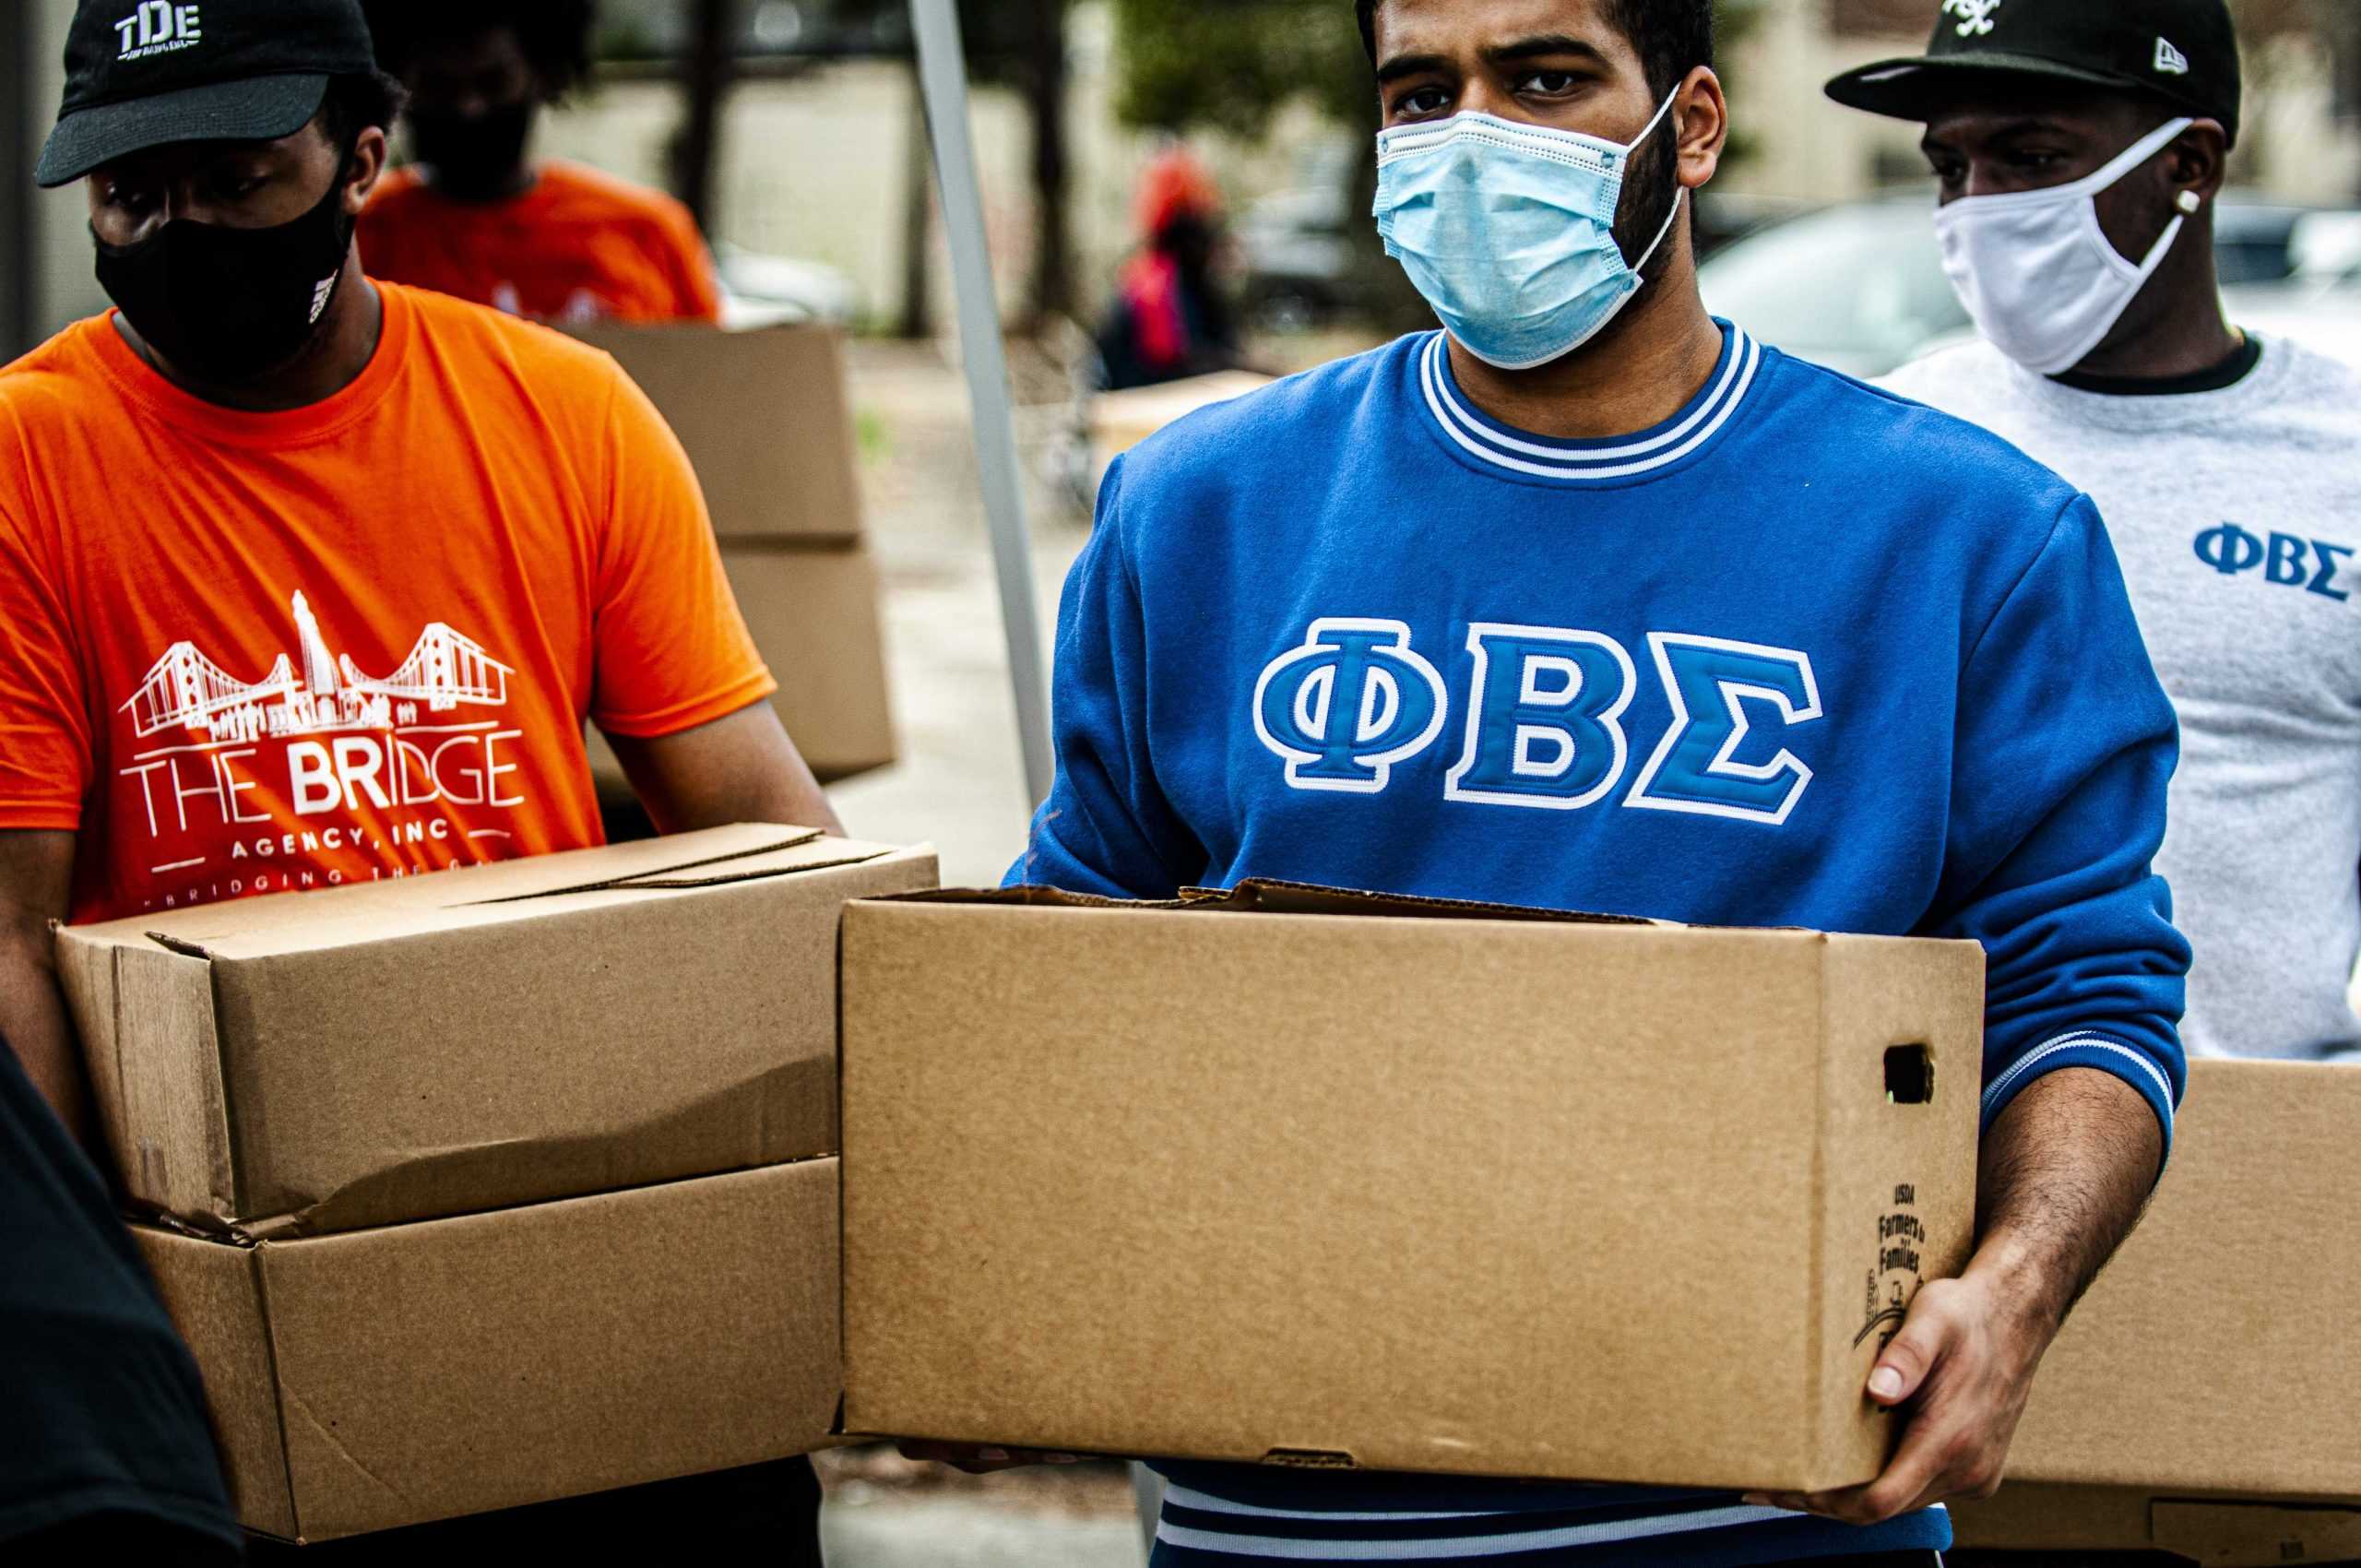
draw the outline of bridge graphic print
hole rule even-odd
[[[427,624],[407,659],[390,674],[377,679],[363,674],[348,656],[332,655],[304,594],[297,592],[291,605],[301,660],[282,652],[260,682],[244,683],[219,668],[188,641],[176,642],[162,655],[122,709],[130,712],[136,735],[143,740],[173,730],[195,732],[219,743],[355,730],[386,730],[415,722],[421,714],[450,714],[463,706],[504,707],[511,668],[492,658],[481,645],[440,621]]]

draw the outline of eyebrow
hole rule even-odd
[[[1450,63],[1443,55],[1430,53],[1426,54],[1395,56],[1386,61],[1377,69],[1376,79],[1380,86],[1389,85],[1406,77],[1449,70]]]
[[[1593,44],[1562,33],[1534,36],[1486,49],[1482,54],[1488,62],[1495,64],[1514,64],[1549,56],[1575,55],[1603,65],[1608,64],[1605,52]]]
[[[2058,134],[2064,129],[2053,122],[2029,116],[2009,122],[1988,131],[1978,132],[1968,137],[1938,137],[1931,125],[1922,140],[1922,149],[1936,147],[1950,147],[1963,139],[1987,143],[2001,141],[2030,134]]]
[[[1496,65],[1522,63],[1548,57],[1576,56],[1603,66],[1609,63],[1604,52],[1595,45],[1565,34],[1543,34],[1486,48],[1481,53],[1486,62]],[[1440,53],[1394,56],[1380,65],[1375,77],[1381,88],[1408,77],[1431,73],[1448,73],[1453,62]]]

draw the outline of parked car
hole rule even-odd
[[[725,243],[714,248],[723,298],[722,325],[733,330],[805,321],[849,327],[860,314],[861,299],[858,286],[843,274],[822,264],[746,251]]]
[[[1931,198],[1924,194],[1876,199],[1825,208],[1760,232],[1727,247],[1700,267],[1707,307],[1775,347],[1855,375],[1875,378],[1974,331],[1945,276],[1933,230]],[[2297,275],[2308,253],[2322,267],[2331,255],[2348,255],[2361,265],[2361,233],[2352,227],[2353,215],[2232,200],[2222,204],[2216,214],[2217,252],[2225,287],[2235,290],[2283,284]]]

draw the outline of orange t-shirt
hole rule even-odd
[[[567,323],[610,318],[627,322],[718,321],[721,300],[712,261],[689,210],[671,198],[580,166],[553,161],[541,164],[534,186],[517,197],[492,203],[456,202],[426,185],[414,167],[386,174],[359,222],[362,264],[373,277],[428,289],[520,315]]]
[[[236,413],[184,394],[144,364],[107,316],[82,322],[0,374],[0,829],[78,830],[70,919],[78,922],[230,897],[403,875],[603,842],[582,723],[633,737],[663,737],[730,715],[776,690],[737,611],[695,477],[661,417],[609,357],[549,330],[430,294],[384,285],[384,336],[364,374],[329,400],[291,412]]]

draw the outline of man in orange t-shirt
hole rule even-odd
[[[414,163],[383,178],[360,223],[361,244],[372,277],[433,290],[516,315],[554,321],[718,321],[721,303],[711,257],[689,211],[670,197],[568,162],[533,162],[527,155],[539,110],[575,87],[589,71],[591,0],[368,0],[379,62],[401,78],[411,96],[408,120]]]
[[[356,0],[208,0],[196,49],[121,52],[113,12],[87,0],[75,25],[67,107],[39,169],[45,185],[86,177],[101,279],[120,309],[76,326],[0,375],[0,1029],[77,1130],[87,1126],[79,1073],[49,969],[48,920],[85,921],[242,896],[334,885],[596,844],[603,836],[582,733],[586,719],[609,734],[657,825],[670,831],[749,818],[833,825],[826,803],[765,699],[776,690],[735,607],[694,476],[661,418],[609,358],[543,328],[362,276],[352,227],[381,172],[397,86],[374,71]]]
[[[0,372],[0,1035],[65,1124],[89,1142],[89,1092],[55,978],[50,924],[425,873],[602,841],[582,726],[600,725],[658,826],[669,832],[747,819],[836,826],[833,814],[765,698],[775,690],[730,595],[700,492],[678,442],[611,359],[535,325],[363,276],[353,228],[382,172],[400,86],[376,70],[359,0],[206,0],[202,6],[82,0],[68,35],[66,102],[37,170],[45,186],[85,180],[101,281],[117,305]],[[434,1526],[394,1556],[679,1555],[817,1567],[817,1480],[799,1460]]]

